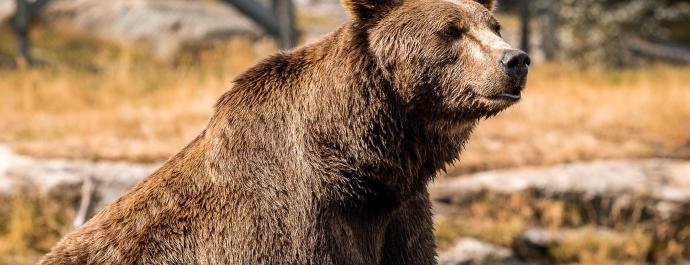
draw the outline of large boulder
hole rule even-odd
[[[50,23],[55,23],[76,31],[94,34],[102,38],[123,44],[142,43],[150,47],[156,56],[160,58],[168,58],[182,48],[188,46],[205,46],[216,41],[227,39],[233,36],[242,35],[249,36],[253,38],[263,35],[262,30],[257,25],[230,6],[219,2],[205,1],[165,0],[124,0],[112,1],[90,0],[53,0],[42,12],[42,16]]]
[[[16,4],[15,0],[0,0],[0,25],[9,21],[16,11]]]

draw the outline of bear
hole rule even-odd
[[[269,56],[235,78],[232,87],[219,98],[206,128],[190,143],[150,175],[79,228],[64,237],[38,264],[437,264],[437,258],[428,185],[437,173],[456,161],[478,121],[494,116],[520,100],[530,62],[527,54],[511,47],[501,37],[499,24],[493,15],[494,0],[342,0],[352,19],[317,42]]]

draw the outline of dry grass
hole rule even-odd
[[[93,39],[64,38],[48,30],[38,30],[35,42],[51,44],[37,47],[35,53],[46,59],[51,66],[28,70],[0,69],[0,141],[8,144],[18,152],[35,156],[142,161],[162,160],[173,154],[202,129],[211,112],[215,100],[228,88],[233,77],[273,50],[267,45],[256,45],[244,40],[237,40],[213,49],[187,54],[169,63],[151,62],[143,50],[110,47]],[[690,157],[690,84],[690,68],[676,68],[657,66],[646,69],[618,71],[587,71],[554,65],[534,65],[524,100],[516,106],[494,118],[482,122],[463,156],[461,167],[452,169],[450,173],[473,171],[490,168],[551,164],[570,161],[620,157]],[[1,41],[0,56],[12,42]],[[65,54],[62,50],[73,50]]]
[[[233,77],[273,49],[270,44],[255,44],[245,39],[238,39],[215,48],[183,55],[171,62],[152,62],[143,50],[92,45],[96,40],[83,40],[85,46],[98,47],[94,50],[84,51],[86,59],[58,57],[57,53],[65,47],[44,47],[34,52],[47,62],[48,66],[21,70],[0,67],[0,141],[8,144],[17,152],[40,157],[56,157],[142,161],[161,161],[175,152],[202,130],[211,112],[216,99],[228,88]],[[52,32],[40,32],[38,37],[48,38]]]
[[[645,260],[651,248],[652,243],[652,239],[648,232],[643,231],[640,229],[631,229],[615,235],[609,235],[605,232],[602,232],[591,226],[587,226],[576,230],[567,230],[562,237],[570,237],[572,240],[563,241],[561,245],[555,246],[551,251],[556,259],[563,262],[577,262],[584,265],[618,264],[622,261],[635,261],[640,262]]]
[[[507,194],[498,194],[488,191],[475,197],[467,198],[454,206],[455,212],[435,216],[435,233],[437,244],[441,252],[451,248],[460,238],[469,237],[512,249],[531,261],[542,259],[551,259],[553,264],[649,264],[674,264],[689,254],[688,237],[673,229],[686,228],[682,222],[653,218],[641,220],[635,212],[635,207],[656,205],[657,201],[636,197],[636,203],[623,210],[624,214],[615,214],[599,202],[609,200],[604,198],[588,198],[582,195],[571,196],[575,194],[553,196],[531,191]],[[553,241],[543,246],[544,250],[535,252],[535,247],[526,248],[522,235],[528,228],[542,228],[549,233]]]
[[[487,194],[479,199],[469,202],[461,208],[461,212],[454,216],[437,216],[435,230],[435,234],[438,247],[442,250],[449,249],[460,237],[469,237],[478,238],[494,244],[505,246],[510,246],[514,239],[528,227],[534,216],[534,209],[530,208],[528,202],[529,197],[524,194],[517,193],[506,199],[492,194]],[[500,208],[495,206],[500,204]]]
[[[0,197],[0,265],[5,264],[35,264],[38,258],[47,252],[65,234],[70,231],[75,212],[73,207],[78,201],[79,187],[75,185],[62,185],[48,192],[48,196],[42,195],[33,189],[25,189],[13,195]]]

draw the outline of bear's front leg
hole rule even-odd
[[[425,190],[401,206],[387,227],[381,265],[430,265],[437,264],[435,239],[433,232],[433,224],[430,198],[427,190]]]

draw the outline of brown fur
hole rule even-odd
[[[439,0],[346,0],[345,5],[354,16],[353,20],[319,42],[267,58],[238,77],[233,88],[221,97],[207,128],[193,141],[158,170],[74,232],[67,235],[39,264],[436,264],[436,254],[427,184],[445,165],[454,161],[478,120],[497,113],[513,103],[489,97],[512,84],[497,64],[501,52],[493,51],[474,40],[471,30],[489,28],[494,19],[486,8],[468,0],[447,1]],[[467,36],[455,40],[445,29],[450,25],[464,28]],[[480,50],[496,64],[484,62],[466,51],[470,46]]]

